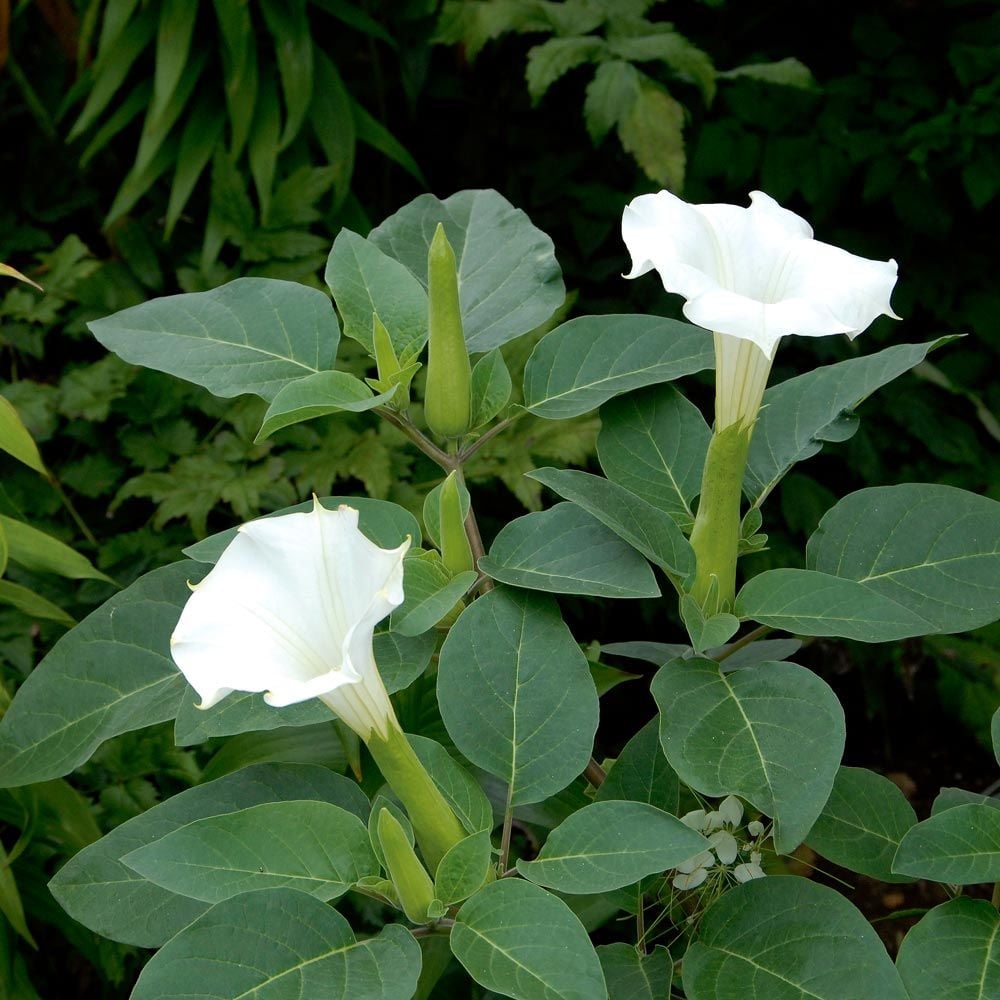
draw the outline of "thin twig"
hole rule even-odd
[[[470,444],[459,454],[459,460],[464,463],[483,447],[487,443],[505,430],[524,415],[528,411],[520,411],[517,413],[499,422]]]
[[[386,407],[379,407],[374,411],[400,430],[426,455],[442,468],[446,472],[452,472],[458,465],[458,459],[439,448],[416,427],[412,422]]]
[[[736,652],[769,633],[774,630],[772,626],[761,625],[725,648],[724,651],[714,657],[717,662],[721,662]]]
[[[508,865],[513,818],[512,809],[512,799],[513,785],[508,786],[507,798],[504,815],[503,826],[500,849],[499,867],[502,872],[508,870]]]
[[[98,541],[89,528],[54,474],[49,471],[48,478],[50,483],[78,528],[91,545],[98,549]]]

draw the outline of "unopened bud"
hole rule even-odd
[[[442,559],[445,566],[453,575],[474,569],[475,565],[465,526],[456,472],[452,471],[442,485],[440,496],[440,535]]]
[[[385,864],[403,910],[409,920],[416,924],[426,924],[430,918],[429,911],[435,898],[433,883],[428,873],[417,856],[402,826],[389,810],[383,807],[379,813],[377,828]]]

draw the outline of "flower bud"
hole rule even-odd
[[[471,424],[471,367],[462,327],[455,256],[442,225],[438,224],[428,254],[429,351],[425,399],[425,416],[427,425],[434,434],[446,438],[457,438],[467,433]]]
[[[434,900],[434,889],[432,880],[418,858],[401,824],[386,808],[382,808],[378,815],[377,831],[386,867],[401,905],[408,919],[415,924],[428,923],[430,907]]]
[[[442,559],[446,568],[453,574],[459,573],[475,569],[475,564],[465,527],[456,472],[452,471],[443,483],[440,496],[440,535]]]

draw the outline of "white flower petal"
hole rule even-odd
[[[712,834],[709,839],[720,863],[724,865],[730,865],[735,861],[738,853],[738,845],[734,836],[727,831],[721,830]]]
[[[672,885],[676,888],[682,890],[692,889],[704,883],[708,876],[708,871],[704,868],[699,868],[690,873],[682,873],[675,875],[672,881]]]
[[[763,823],[756,820],[750,822],[747,827],[747,831],[750,836],[754,838],[759,838],[763,833],[765,828]]]
[[[765,873],[759,865],[750,863],[743,863],[736,866],[732,871],[733,875],[739,883],[744,883],[754,879],[765,877]]]
[[[707,815],[706,811],[702,809],[693,810],[680,817],[680,821],[685,825],[698,832],[702,832],[705,828],[706,817]]]
[[[725,823],[731,827],[739,826],[742,820],[744,812],[742,803],[736,796],[728,796],[719,804],[719,811]]]
[[[208,709],[231,691],[265,692],[268,703],[279,707],[322,696],[329,704],[335,693],[356,686],[365,688],[363,700],[377,719],[392,712],[371,652],[373,627],[402,601],[402,560],[410,542],[392,550],[381,549],[359,532],[357,511],[345,506],[333,512],[316,503],[312,511],[262,519],[243,526],[185,605],[170,643],[174,659]],[[359,690],[349,701],[356,702],[363,694]]]
[[[692,873],[696,868],[709,866],[715,864],[715,859],[710,851],[703,851],[675,866],[675,870],[681,873]]]
[[[707,813],[704,828],[704,832],[710,833],[721,828],[724,824],[724,820],[721,814],[717,811],[712,811]]]

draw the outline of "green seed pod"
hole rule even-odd
[[[425,399],[425,417],[427,425],[434,434],[446,438],[457,438],[467,433],[471,424],[471,367],[463,331],[460,309],[455,255],[442,226],[438,224],[428,253],[429,352]]]
[[[388,872],[404,912],[409,920],[417,925],[427,923],[429,918],[428,912],[434,900],[433,882],[417,856],[401,824],[384,806],[380,811],[377,826],[379,839]]]
[[[442,485],[440,497],[440,535],[442,559],[446,568],[453,574],[475,569],[475,565],[465,526],[465,520],[462,513],[457,474],[454,470],[448,476]]]

